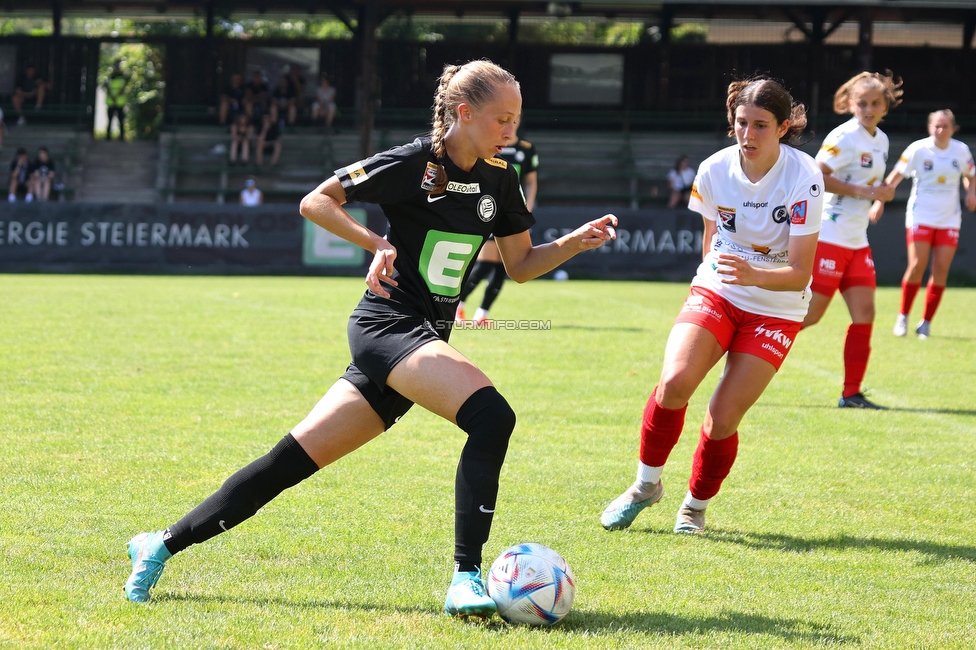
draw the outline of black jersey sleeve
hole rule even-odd
[[[430,158],[429,143],[419,138],[412,143],[396,147],[334,171],[346,194],[347,201],[361,201],[370,203],[387,204],[398,203],[418,193],[425,191],[422,185],[428,172],[428,162]]]
[[[535,146],[530,142],[521,139],[520,144],[525,152],[525,156],[522,168],[522,173],[524,174],[537,171],[539,167],[539,157]]]
[[[510,165],[506,169],[505,181],[502,186],[502,207],[501,214],[493,229],[492,234],[497,237],[504,237],[525,231],[535,224],[535,219],[527,209],[520,185],[518,172]]]

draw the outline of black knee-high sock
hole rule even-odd
[[[474,290],[478,283],[488,277],[492,270],[491,263],[477,261],[475,264],[458,298],[462,301],[466,300],[467,296]]]
[[[459,427],[468,434],[468,439],[463,449],[456,474],[455,555],[456,570],[471,571],[482,564],[482,549],[489,535],[498,492],[498,481],[510,438],[515,426],[515,413],[494,387],[485,387],[472,394],[459,409],[456,419]]]
[[[498,295],[506,278],[507,273],[503,263],[485,263],[491,265],[493,271],[490,279],[487,284],[482,302],[481,307],[486,312],[490,310],[492,304]]]
[[[284,490],[297,484],[317,471],[318,467],[289,432],[267,455],[254,461],[228,478],[219,490],[214,493],[169,528],[164,535],[164,545],[174,555],[191,545],[203,542],[245,521]]]

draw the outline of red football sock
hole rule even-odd
[[[910,313],[916,295],[920,288],[921,284],[920,282],[911,284],[903,280],[902,283],[902,289],[900,313],[906,315]]]
[[[723,480],[728,476],[736,457],[739,437],[737,432],[725,439],[717,440],[708,437],[702,428],[699,443],[694,456],[692,472],[689,482],[689,489],[693,497],[700,500],[709,500],[719,492]]]
[[[649,399],[645,408],[641,431],[640,458],[641,462],[651,467],[661,467],[665,465],[670,453],[680,437],[683,427],[687,404],[679,409],[667,409],[656,402],[656,386]]]
[[[938,286],[929,281],[927,288],[925,301],[924,320],[931,321],[935,315],[946,286]]]
[[[844,350],[845,375],[843,397],[849,397],[861,392],[860,386],[865,374],[870,354],[870,340],[873,325],[869,323],[852,323],[848,329]]]

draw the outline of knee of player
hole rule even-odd
[[[697,386],[686,374],[679,369],[670,368],[666,367],[663,371],[657,387],[656,396],[657,402],[666,408],[679,408],[689,401]]]
[[[472,438],[489,438],[495,440],[508,440],[515,427],[516,421],[516,414],[507,401],[493,386],[488,386],[475,391],[464,403],[458,411],[456,419],[458,426]]]

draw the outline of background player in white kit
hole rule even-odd
[[[867,235],[868,220],[875,223],[882,213],[881,203],[893,199],[894,189],[883,183],[888,152],[888,137],[877,127],[884,116],[901,101],[900,81],[896,83],[890,75],[862,72],[849,80],[835,92],[834,109],[838,114],[851,113],[853,118],[831,131],[826,137],[816,157],[824,176],[826,197],[812,285],[813,295],[803,328],[820,322],[835,292],[839,289],[851,315],[852,323],[848,328],[844,350],[844,385],[838,407],[876,409],[883,408],[864,398],[861,387],[870,355],[870,342],[875,314],[876,274]]]
[[[966,190],[966,206],[971,211],[976,211],[976,171],[971,151],[965,143],[951,138],[957,129],[952,111],[946,109],[930,113],[928,120],[929,137],[913,142],[900,157],[885,183],[895,188],[907,175],[914,178],[906,213],[906,234],[908,265],[902,281],[901,307],[893,330],[894,336],[906,336],[908,317],[931,254],[932,266],[926,293],[924,314],[915,331],[920,338],[928,338],[931,324],[946,286],[949,269],[957,248],[961,223],[961,211],[958,188],[961,179]]]
[[[701,163],[688,207],[704,216],[703,259],[668,339],[660,378],[644,410],[636,481],[604,510],[600,523],[609,530],[628,528],[641,511],[663,497],[662,470],[682,431],[688,402],[709,371],[727,354],[725,371],[709,403],[700,432],[688,492],[677,514],[674,533],[698,533],[704,529],[705,509],[732,468],[738,449],[738,423],[767,387],[787,355],[808,308],[810,282],[821,219],[823,176],[812,158],[786,144],[802,133],[806,124],[805,111],[779,83],[765,78],[731,83],[727,97],[728,121],[737,143],[718,152]]]

